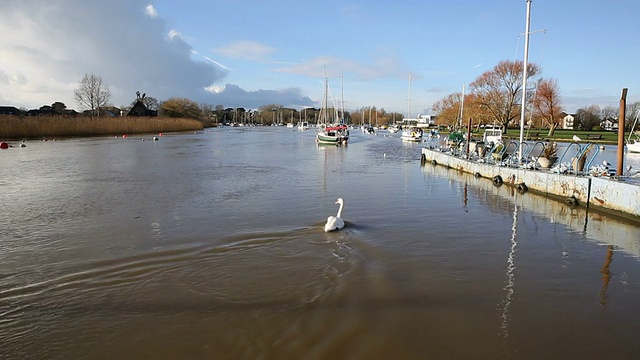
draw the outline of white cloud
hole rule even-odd
[[[145,7],[145,12],[149,17],[153,18],[157,18],[158,16],[158,14],[156,10],[153,6],[153,5],[150,4]]]
[[[60,100],[71,109],[77,107],[73,99],[73,91],[85,73],[92,73],[102,77],[105,82],[111,86],[113,105],[129,105],[135,98],[135,91],[141,91],[162,101],[172,96],[184,97],[204,102],[209,93],[203,89],[223,79],[225,73],[210,63],[192,59],[191,46],[183,40],[177,31],[171,32],[171,42],[163,35],[168,33],[165,22],[159,18],[152,19],[148,16],[150,9],[143,0],[112,0],[108,2],[61,0],[53,2],[42,0],[23,0],[19,1],[0,2],[0,33],[12,35],[0,37],[0,104],[34,108]]]
[[[170,29],[166,22],[146,0],[77,1],[73,0],[21,0],[17,1],[0,1],[0,34],[11,34],[0,38],[0,105],[34,108],[60,101],[70,108],[81,110],[74,101],[73,92],[85,73],[99,75],[110,87],[114,106],[129,105],[136,97],[136,90],[162,101],[172,97],[185,97],[200,103],[221,104],[232,107],[256,107],[274,102],[286,106],[313,105],[312,101],[295,89],[247,91],[233,84],[220,85],[231,69],[220,62],[198,54],[180,33],[178,29]],[[236,58],[265,60],[276,49],[254,42],[238,42],[219,50],[228,56],[225,61]]]
[[[215,48],[214,52],[221,54],[230,58],[257,61],[266,61],[269,55],[275,52],[275,48],[267,46],[257,42],[249,41],[237,41],[216,49]]]
[[[387,78],[406,78],[408,72],[404,67],[399,65],[395,59],[387,57],[376,59],[374,63],[370,64],[364,64],[358,61],[354,61],[343,58],[328,56],[322,56],[313,58],[309,60],[286,67],[277,68],[276,71],[315,77],[322,77],[321,69],[325,66],[329,78],[337,77],[347,74],[351,74],[354,79],[365,81]]]

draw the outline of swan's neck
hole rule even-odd
[[[337,214],[337,218],[341,218],[343,209],[343,205],[345,204],[341,203],[340,202],[340,206]]]

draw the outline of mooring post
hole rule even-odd
[[[627,88],[623,88],[622,91],[619,108],[618,131],[618,138],[617,161],[617,175],[622,177],[624,166],[624,145],[625,124],[626,108],[626,104]]]

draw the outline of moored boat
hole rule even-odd
[[[626,142],[626,146],[628,151],[632,153],[640,153],[640,130],[636,130],[636,126],[640,115],[640,112],[638,112],[635,119],[632,127]]]
[[[324,144],[347,145],[349,138],[349,131],[347,126],[342,121],[338,121],[336,114],[335,117],[335,121],[331,123],[329,122],[328,96],[328,80],[326,76],[324,76],[324,92],[322,105],[319,118],[322,125],[319,129],[316,136],[316,142]]]

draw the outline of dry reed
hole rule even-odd
[[[73,137],[96,136],[144,133],[174,132],[203,129],[203,123],[197,120],[182,118],[148,117],[77,117],[45,116],[27,117],[4,115],[0,117],[0,139],[27,139],[51,137]]]

